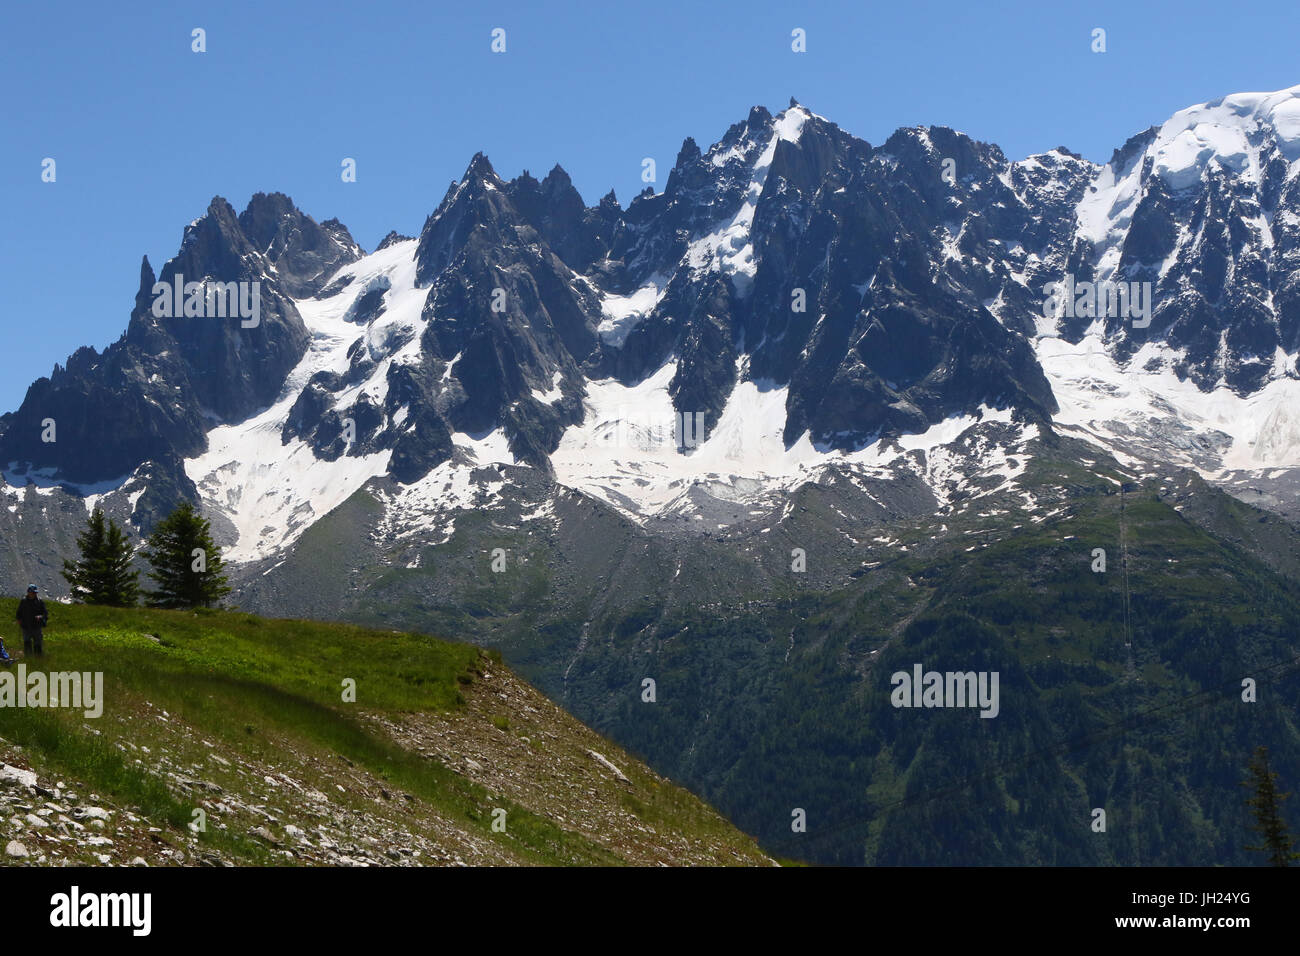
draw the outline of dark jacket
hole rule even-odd
[[[18,604],[16,619],[23,629],[34,629],[42,627],[48,622],[48,616],[46,608],[42,600],[38,598],[32,599],[24,597]]]

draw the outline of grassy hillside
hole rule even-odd
[[[412,864],[768,864],[753,843],[696,798],[641,766],[508,672],[493,653],[416,634],[374,631],[348,625],[265,619],[237,612],[124,610],[52,604],[44,659],[25,662],[31,670],[103,672],[105,704],[98,719],[64,708],[0,708],[0,839],[7,863]],[[355,681],[355,702],[345,701],[345,681]],[[2,602],[0,614],[12,616],[14,602]],[[22,641],[5,641],[16,659]]]

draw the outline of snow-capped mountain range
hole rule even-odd
[[[368,255],[335,219],[317,223],[282,194],[256,194],[241,214],[220,198],[186,228],[180,251],[156,275],[146,259],[126,334],[101,354],[87,347],[31,387],[21,407],[0,419],[0,453],[11,520],[103,502],[145,530],[182,494],[200,500],[237,563],[272,559],[362,487],[384,505],[377,522],[391,536],[443,541],[464,511],[490,509],[502,486],[498,464],[528,467],[562,493],[592,496],[648,527],[717,526],[715,506],[778,522],[790,491],[833,473],[858,481],[923,483],[938,511],[957,498],[1011,488],[1026,466],[1026,443],[1051,435],[1086,439],[1138,474],[1164,464],[1189,468],[1256,503],[1283,504],[1300,483],[1300,86],[1280,92],[1240,94],[1184,110],[1126,142],[1103,167],[1061,149],[1011,162],[996,147],[943,127],[904,129],[874,147],[795,102],[775,117],[759,106],[704,152],[687,138],[661,193],[648,188],[624,209],[611,194],[588,208],[562,169],[505,180],[478,154],[414,238],[391,234]],[[260,319],[158,317],[153,288],[188,281],[259,283]],[[1091,306],[1087,293],[1121,285],[1149,314]],[[541,499],[523,520],[543,516],[553,504]],[[57,441],[42,440],[48,419],[57,423]]]

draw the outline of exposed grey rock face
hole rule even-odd
[[[329,219],[319,224],[296,208],[288,196],[278,192],[269,194],[256,193],[238,218],[239,224],[254,247],[259,250],[275,268],[278,280],[284,292],[295,299],[313,296],[339,268],[361,257],[363,253],[343,224],[336,219]]]
[[[187,226],[180,250],[156,278],[147,258],[142,262],[139,289],[125,335],[101,354],[91,348],[80,349],[48,377],[35,381],[19,409],[8,416],[0,444],[0,460],[33,469],[49,469],[65,480],[86,483],[122,478],[148,461],[174,485],[185,485],[178,461],[204,450],[206,430],[219,421],[240,420],[273,400],[304,353],[310,336],[294,304],[293,295],[309,295],[340,266],[360,257],[361,251],[336,220],[318,225],[280,194],[258,194],[240,216],[220,197],[214,198],[205,215]],[[156,281],[174,289],[177,282],[235,283],[251,314],[234,314],[240,303],[233,299],[221,302],[222,316],[205,297],[201,305],[212,315],[156,315]],[[48,440],[48,421],[56,428],[54,441]]]
[[[1138,332],[1121,318],[1106,316],[1107,332],[1115,339],[1119,353],[1127,357],[1152,338],[1186,352],[1177,371],[1207,391],[1221,381],[1242,395],[1256,390],[1270,378],[1278,348],[1293,356],[1300,342],[1296,271],[1300,258],[1300,180],[1287,177],[1289,162],[1268,130],[1258,130],[1251,145],[1258,151],[1258,177],[1211,162],[1199,180],[1171,184],[1157,167],[1157,156],[1149,149],[1150,135],[1135,138],[1111,160],[1116,178],[1136,177],[1139,193],[1120,244],[1116,274],[1125,281],[1154,283],[1155,320],[1149,332]],[[1076,335],[1089,323],[1082,317],[1074,322]]]
[[[382,251],[392,245],[401,242],[408,241],[414,237],[402,235],[394,230],[389,232],[377,247],[375,251]]]

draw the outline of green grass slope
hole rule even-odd
[[[29,670],[103,672],[103,714],[96,718],[72,709],[0,707],[0,837],[6,863],[77,864],[539,864],[543,865],[770,864],[754,844],[698,799],[643,767],[508,672],[496,654],[416,634],[376,631],[350,625],[265,619],[238,612],[187,612],[52,605],[44,658],[22,661]]]

